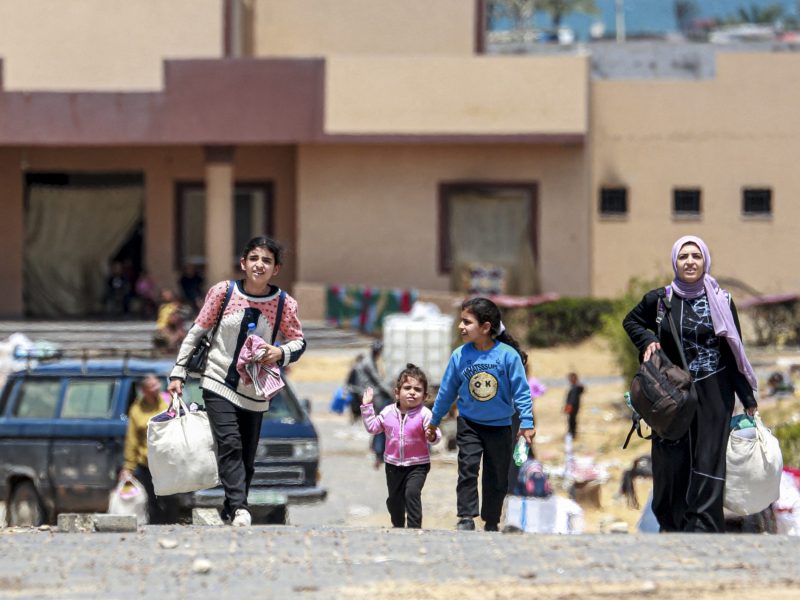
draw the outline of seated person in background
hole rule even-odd
[[[158,311],[156,325],[156,332],[153,339],[154,345],[159,349],[167,353],[172,353],[176,352],[187,333],[185,322],[185,317],[181,303],[177,299],[173,291],[169,289],[162,289],[160,297],[161,302]]]
[[[149,524],[165,524],[178,522],[178,502],[176,496],[168,496],[156,497],[147,459],[147,427],[149,419],[167,410],[169,403],[169,395],[161,390],[161,381],[153,374],[147,374],[139,383],[140,396],[132,403],[128,416],[128,424],[124,446],[124,464],[118,479],[122,481],[135,477],[144,487],[148,496],[148,504]]]

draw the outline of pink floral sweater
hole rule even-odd
[[[256,323],[255,334],[267,341],[271,340],[276,318],[280,289],[273,286],[266,296],[253,296],[244,292],[240,282],[236,282],[231,296],[211,345],[206,369],[201,380],[201,387],[228,400],[239,407],[256,412],[266,412],[269,408],[269,401],[257,395],[251,381],[245,384],[237,370],[237,359],[246,339],[249,323]],[[184,366],[201,336],[213,328],[218,312],[225,298],[228,281],[216,283],[208,292],[204,304],[193,325],[187,334],[179,350],[175,366],[170,374],[171,378],[186,379],[187,372]],[[283,353],[282,365],[286,365],[299,359],[306,347],[301,324],[298,317],[297,300],[286,294],[279,330],[283,341],[280,347]]]

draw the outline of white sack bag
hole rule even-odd
[[[109,498],[108,514],[121,515],[132,515],[136,517],[138,525],[143,525],[148,523],[148,518],[147,493],[143,485],[135,478],[131,478],[121,481],[117,485],[110,493]]]
[[[744,516],[759,513],[779,498],[781,475],[783,467],[782,455],[778,441],[763,424],[757,412],[754,418],[755,427],[732,431],[729,438],[727,450],[727,470],[724,499],[724,507],[737,515]]]
[[[219,480],[215,444],[207,414],[203,411],[190,412],[180,396],[173,395],[172,410],[176,416],[162,420],[166,413],[156,416],[149,421],[147,434],[148,446],[148,465],[152,475],[154,489],[157,496],[162,496],[196,491],[211,488],[220,484]]]

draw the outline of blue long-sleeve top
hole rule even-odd
[[[481,424],[495,426],[511,425],[514,411],[519,412],[521,429],[533,428],[532,399],[523,364],[519,355],[513,347],[501,342],[496,342],[488,351],[479,351],[471,342],[459,347],[452,353],[433,407],[431,423],[437,426],[448,412],[457,397],[459,414],[468,420]]]

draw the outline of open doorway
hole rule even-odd
[[[137,276],[142,270],[142,231],[144,188],[144,176],[140,173],[49,173],[26,173],[25,188],[25,228],[23,298],[26,316],[37,318],[84,318],[109,314],[109,298],[112,273],[116,272],[132,290]]]

